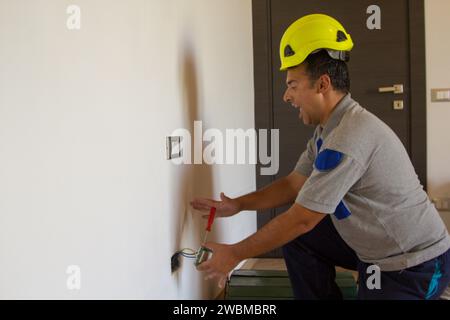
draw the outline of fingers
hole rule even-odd
[[[220,194],[220,197],[223,202],[224,201],[231,199],[230,198],[226,196],[222,191]]]
[[[204,262],[197,266],[197,270],[203,272],[210,272],[214,269],[210,266],[210,261],[208,260]]]
[[[203,212],[209,212],[210,208],[206,206],[195,204],[191,202],[191,206],[195,209]]]
[[[205,281],[216,278],[218,281],[218,287],[222,289],[225,287],[228,278],[227,274],[225,274],[222,272],[218,271],[217,265],[216,267],[211,259],[206,261],[197,266],[197,270],[205,273],[204,281],[205,279]],[[210,243],[208,241],[205,245],[205,247],[209,248],[214,247],[214,243]]]
[[[197,198],[192,202],[197,203],[200,205],[206,206],[210,208],[211,207],[218,206],[216,205],[220,202],[209,199],[203,198]]]
[[[228,278],[225,274],[217,272],[210,272],[204,277],[205,281],[216,278],[218,279],[218,287],[222,290],[225,286]]]
[[[214,252],[215,247],[216,249],[216,244],[213,242],[208,242],[204,243],[201,245],[209,249],[213,252]]]
[[[202,243],[202,247],[209,248],[212,252],[212,257],[204,262],[197,266],[197,270],[205,273],[205,280],[209,280],[215,278],[218,280],[218,285],[221,289],[225,287],[228,277],[228,273],[232,267],[230,267],[228,263],[230,259],[227,259],[227,246],[225,245],[213,242],[206,242]]]
[[[220,277],[220,279],[218,285],[220,289],[223,289],[225,287],[226,283],[228,277],[227,276],[222,274]]]
[[[202,211],[209,211],[210,209],[211,208],[205,205],[201,204],[200,204],[197,202],[190,202],[190,204],[194,209]]]
[[[203,211],[209,211],[211,207],[218,207],[216,206],[220,203],[218,201],[202,198],[195,198],[194,200],[190,202],[191,206],[195,209]]]
[[[206,280],[210,280],[211,279],[220,277],[220,274],[216,272],[210,272],[212,273],[208,273],[205,277],[204,279]]]

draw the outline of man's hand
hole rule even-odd
[[[233,245],[229,245],[214,243],[207,243],[203,245],[213,251],[212,258],[200,264],[197,268],[198,270],[206,273],[205,280],[212,279],[217,279],[219,288],[224,288],[229,274],[233,269],[240,261],[233,250]]]
[[[192,201],[190,203],[193,208],[201,211],[208,214],[202,216],[207,218],[211,207],[216,207],[216,215],[219,217],[228,217],[236,214],[241,211],[241,207],[239,202],[235,199],[227,198],[223,192],[220,195],[221,201],[216,201],[211,199],[201,198],[196,198]]]

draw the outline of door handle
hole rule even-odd
[[[403,88],[403,84],[395,84],[394,86],[390,87],[381,87],[378,89],[379,93],[389,93],[391,92],[395,94],[401,94],[404,92]]]

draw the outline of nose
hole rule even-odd
[[[283,96],[283,100],[287,103],[291,103],[291,98],[289,94],[288,93],[289,88],[287,89],[286,90]]]

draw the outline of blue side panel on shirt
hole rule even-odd
[[[343,201],[341,201],[338,205],[336,209],[334,214],[338,220],[341,220],[346,218],[350,216],[351,214],[351,213],[347,207],[345,205]]]
[[[322,145],[323,143],[323,141],[320,137],[316,142],[317,149],[317,153],[319,153]]]
[[[319,153],[315,161],[315,166],[317,170],[322,171],[328,171],[333,169],[337,167],[340,163],[343,157],[343,154],[337,151],[327,149]]]
[[[318,154],[316,158],[315,165],[316,169],[320,171],[328,171],[333,169],[337,167],[340,163],[343,157],[343,154],[337,151],[327,149],[322,152],[320,152],[323,142],[323,141],[320,137],[316,142],[317,150]],[[337,207],[334,214],[338,220],[344,219],[351,215],[351,213],[342,200]]]

